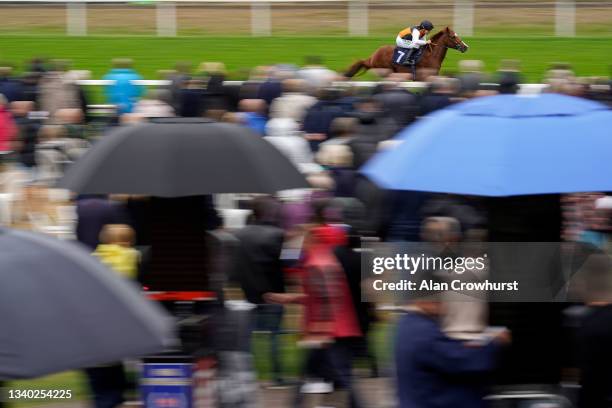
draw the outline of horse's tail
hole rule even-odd
[[[356,75],[362,71],[364,71],[364,72],[370,68],[367,63],[366,60],[358,60],[348,68],[344,75],[345,77],[350,78]]]

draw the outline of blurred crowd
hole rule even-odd
[[[467,342],[449,336],[448,310],[438,298],[396,305],[391,363],[380,369],[370,341],[373,324],[382,316],[380,305],[361,301],[362,284],[360,250],[363,240],[453,242],[465,240],[584,241],[607,252],[610,238],[610,205],[604,194],[579,194],[541,198],[488,201],[470,197],[412,192],[386,192],[359,174],[359,168],[378,151],[394,144],[393,137],[420,117],[470,98],[521,91],[522,77],[518,61],[503,61],[497,73],[487,74],[481,61],[462,61],[456,75],[432,75],[421,88],[412,88],[409,75],[376,70],[378,81],[372,86],[361,86],[325,67],[320,59],[311,56],[302,67],[281,65],[255,67],[245,82],[227,82],[223,63],[203,63],[195,69],[185,62],[158,75],[167,85],[146,88],[131,81],[143,79],[126,59],[113,61],[114,66],[104,78],[105,106],[90,103],[90,91],[83,83],[89,72],[69,70],[67,61],[31,61],[23,75],[14,75],[10,67],[0,67],[0,152],[2,156],[0,223],[20,226],[79,240],[109,266],[129,279],[146,281],[148,236],[152,234],[142,217],[145,197],[81,196],[74,199],[50,188],[64,170],[110,129],[168,117],[196,117],[242,125],[277,147],[306,177],[312,188],[282,192],[274,196],[227,195],[203,198],[197,204],[207,230],[224,236],[218,239],[232,248],[223,284],[234,289],[226,302],[245,300],[249,316],[242,328],[222,326],[244,339],[223,349],[227,392],[222,407],[254,406],[251,335],[254,330],[268,332],[272,386],[297,386],[297,402],[309,395],[337,390],[346,394],[335,406],[366,406],[352,371],[353,362],[365,360],[371,376],[394,376],[393,399],[402,407],[486,407],[484,398],[498,378],[493,374],[509,362],[501,358],[515,333],[500,329],[482,342]],[[611,407],[612,354],[606,341],[612,340],[612,314],[609,304],[600,304],[581,327],[562,339],[562,323],[547,332],[551,310],[487,310],[468,317],[480,331],[489,325],[489,318],[512,326],[515,316],[522,331],[517,344],[525,354],[524,362],[506,370],[506,384],[527,383],[554,385],[570,380],[581,384],[580,406],[586,408]],[[556,65],[544,74],[545,92],[556,92],[597,100],[612,106],[611,83],[605,78],[578,78],[568,66]],[[87,370],[98,408],[119,406],[126,383],[121,365]],[[282,337],[287,325],[287,309],[300,304],[299,344],[305,356],[297,385],[283,373]],[[574,355],[570,362],[554,354],[554,364],[530,366],[530,361],[560,350],[563,356]],[[541,348],[529,351],[530,336],[539,336]],[[375,406],[393,406],[394,402],[380,401]],[[47,202],[57,203],[49,210]]]

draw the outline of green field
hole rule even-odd
[[[325,64],[334,69],[343,70],[356,59],[367,57],[379,46],[390,42],[388,37],[251,37],[188,37],[162,38],[151,36],[100,36],[78,37],[32,35],[3,35],[0,39],[0,61],[13,64],[20,70],[24,62],[34,57],[71,59],[73,69],[87,69],[92,71],[92,79],[101,78],[109,68],[111,59],[117,57],[130,57],[134,59],[136,69],[147,79],[157,78],[157,70],[172,69],[176,61],[191,61],[195,66],[203,61],[221,61],[226,64],[231,79],[245,79],[249,68],[259,65],[279,63],[302,64],[305,56],[316,55],[323,57]],[[536,37],[478,37],[464,39],[470,46],[468,53],[463,54],[450,50],[443,69],[449,72],[456,71],[459,59],[477,59],[485,61],[486,71],[495,71],[502,59],[510,58],[520,60],[526,81],[539,82],[545,70],[554,62],[566,62],[571,64],[577,74],[583,76],[609,76],[612,51],[612,37],[580,37],[576,38]]]

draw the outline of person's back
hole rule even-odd
[[[16,101],[11,104],[11,110],[13,114],[15,122],[19,132],[19,137],[18,160],[24,166],[30,168],[35,166],[36,164],[35,152],[38,141],[38,133],[40,129],[40,123],[29,116],[30,112],[34,109],[34,102],[28,101]]]
[[[355,135],[348,144],[353,154],[353,163],[355,168],[359,168],[373,156],[378,150],[378,146],[380,142],[387,140],[395,134],[398,129],[396,123],[392,120],[383,116],[379,113],[368,112],[358,113],[359,124]]]
[[[21,82],[20,82],[14,78],[10,77],[11,69],[4,67],[0,67],[0,93],[10,102],[16,101],[23,100],[23,88]]]
[[[239,239],[240,264],[239,279],[248,301],[257,304],[264,303],[262,296],[268,292],[281,293],[285,292],[284,280],[282,270],[282,266],[280,257],[284,238],[284,231],[276,226],[259,223],[248,225],[236,232],[235,236]]]
[[[580,356],[579,361],[581,372],[581,387],[579,403],[579,408],[607,408],[612,407],[612,304],[592,307],[590,313],[584,320],[580,329]]]
[[[327,68],[322,65],[323,62],[321,58],[316,56],[306,57],[305,66],[299,70],[297,74],[299,78],[304,80],[311,89],[316,89],[329,86],[333,83],[334,79],[338,76],[337,73]]]
[[[284,231],[277,226],[280,212],[280,205],[275,199],[265,196],[256,198],[252,202],[252,223],[234,233],[239,242],[235,268],[236,277],[241,285],[248,301],[255,304],[264,304],[263,295],[268,292],[284,293],[285,289],[282,271],[281,255],[284,239]]]
[[[100,195],[86,195],[78,198],[76,204],[77,218],[76,235],[78,241],[86,245],[93,250],[98,246],[100,242],[99,237],[100,233],[105,225],[125,223],[127,219],[127,215],[121,204],[110,200],[106,196]]]
[[[139,80],[143,78],[131,68],[129,61],[120,61],[115,63],[115,67],[102,79],[115,81],[114,84],[105,86],[105,92],[108,102],[117,105],[119,114],[131,112],[135,103],[142,93],[141,87],[132,83],[132,81]]]
[[[282,305],[265,303],[264,295],[285,293],[285,286],[281,259],[284,237],[284,231],[276,226],[280,209],[280,203],[269,197],[258,197],[252,202],[253,216],[253,223],[241,229],[235,233],[238,243],[235,267],[235,275],[248,301],[257,305],[253,318],[253,328],[268,332],[270,336],[268,344],[269,348],[272,378],[278,385],[283,383],[282,367],[279,336],[281,332],[283,309]]]
[[[100,259],[99,260],[121,276],[128,279],[134,280],[137,279],[139,254],[137,250],[121,243],[111,242],[98,245],[93,254]]]
[[[310,148],[307,142],[302,136],[298,123],[288,118],[279,118],[268,121],[266,125],[266,135],[264,139],[273,145],[301,170],[305,171],[315,166]]]
[[[258,88],[257,99],[261,99],[265,101],[269,106],[273,100],[281,96],[282,92],[282,86],[280,81],[274,78],[268,78],[266,81],[262,82]]]
[[[499,347],[496,340],[477,346],[467,346],[444,335],[435,319],[416,308],[404,314],[399,320],[395,340],[395,358],[399,404],[400,408],[427,408],[431,407],[466,408],[486,407],[483,399],[485,393],[486,375],[493,370],[496,356]]]
[[[296,79],[290,79],[283,81],[283,94],[274,100],[270,107],[270,118],[290,118],[297,122],[301,122],[304,118],[307,109],[317,102],[315,97],[305,94],[304,91],[306,86],[305,81]]]

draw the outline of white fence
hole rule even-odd
[[[290,3],[301,4],[314,2],[319,3],[331,3],[346,4],[348,32],[352,36],[363,36],[368,35],[369,20],[368,15],[370,7],[375,7],[376,0],[148,0],[156,6],[156,31],[158,36],[177,36],[177,20],[176,5],[183,3],[237,3],[250,4],[251,19],[251,36],[266,36],[271,35],[272,31],[271,5],[275,3]],[[61,3],[66,5],[66,34],[80,36],[87,35],[87,3],[98,3],[102,4],[115,3],[130,4],[124,0],[22,0],[16,1],[0,0],[0,3],[24,4],[31,3]],[[576,36],[576,0],[552,0],[544,3],[551,5],[551,11],[554,7],[555,21],[555,35],[560,36]],[[474,16],[475,0],[450,0],[446,7],[453,9],[453,27],[464,36],[471,36],[474,32]],[[407,0],[405,4],[416,4],[416,0]]]
[[[542,93],[549,85],[545,84],[529,83],[519,84],[519,94],[523,94],[525,95]],[[342,81],[334,83],[335,86],[344,87],[348,86],[357,87],[374,87],[381,82],[367,81]],[[131,81],[134,85],[159,87],[162,86],[169,86],[172,82],[168,80],[136,80]],[[112,80],[79,80],[77,83],[84,86],[99,86],[110,85],[115,82]],[[409,89],[421,89],[425,88],[426,84],[425,82],[418,82],[403,82],[402,86]],[[244,81],[225,81],[224,85],[242,85]],[[485,83],[481,85],[497,85],[492,83]]]

